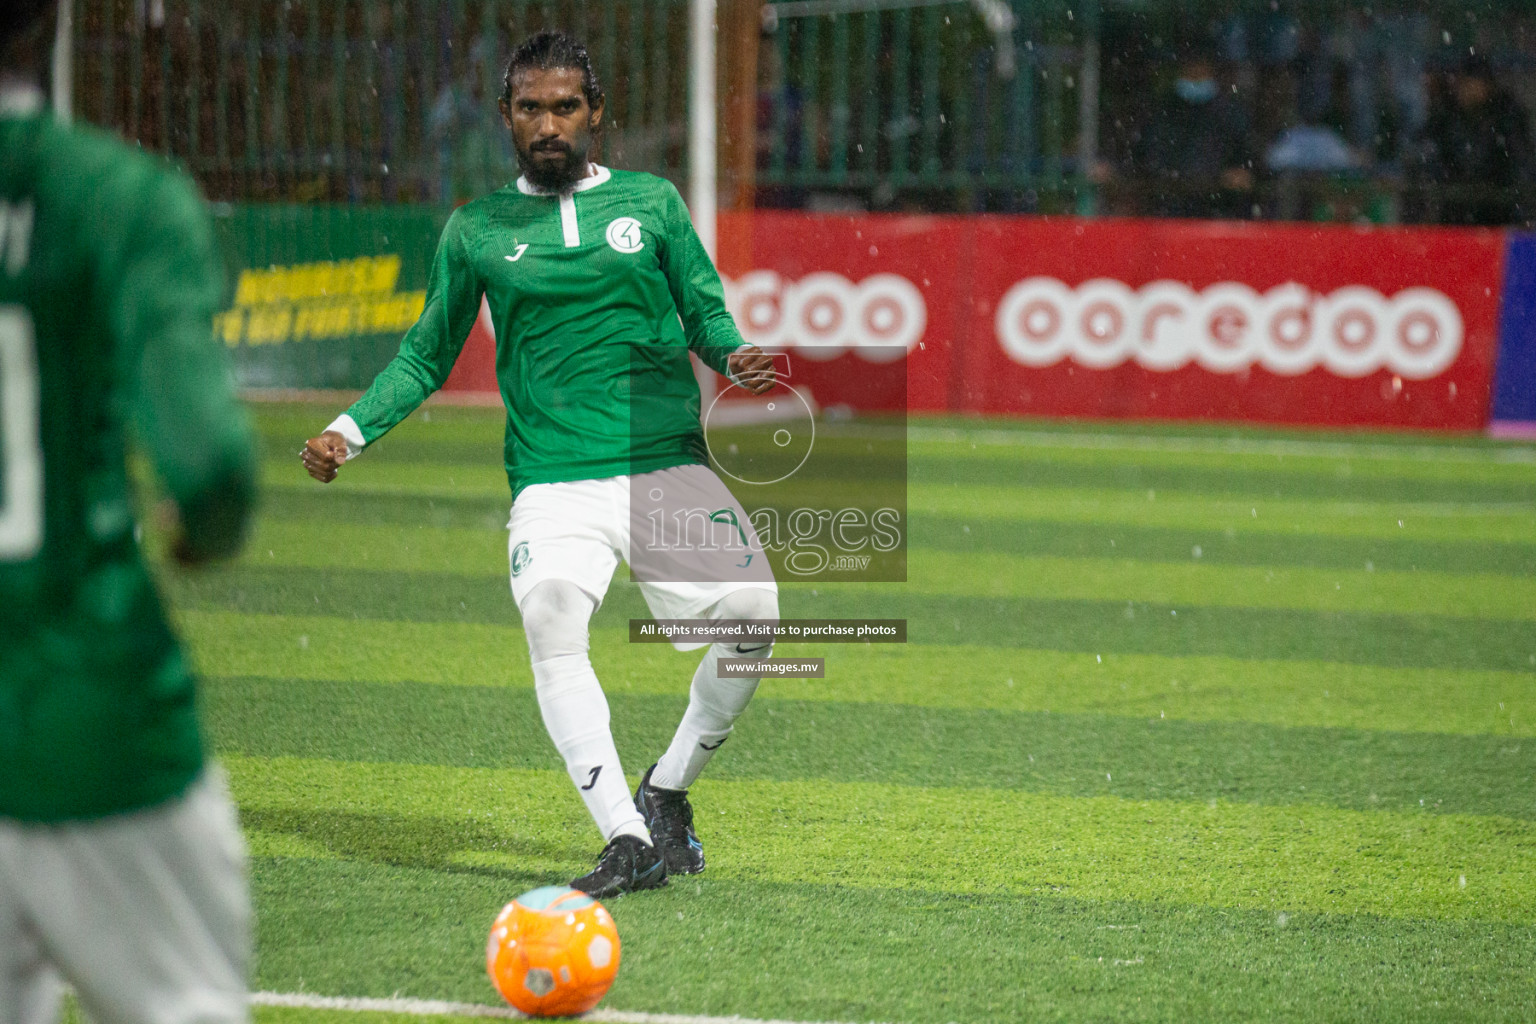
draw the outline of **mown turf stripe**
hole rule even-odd
[[[1207,564],[1389,570],[1433,570],[1452,573],[1486,572],[1529,577],[1536,574],[1536,535],[1527,543],[1504,543],[1309,536],[1303,540],[1278,534],[1142,527],[1124,524],[1079,524],[921,515],[910,521],[909,543],[914,547],[973,553],[984,557],[993,552],[1064,557],[1113,557],[1156,562],[1202,561]],[[266,521],[312,524],[319,519],[354,526],[384,525],[485,530],[501,530],[509,517],[505,499],[397,496],[382,500],[364,493],[318,488],[286,491],[271,497],[262,509]]]
[[[827,658],[828,674],[823,680],[775,679],[765,684],[774,695],[788,699],[904,704],[924,707],[1069,712],[1377,730],[1536,736],[1536,680],[1527,674],[1388,668],[1343,664],[1146,655],[1098,656],[1038,650],[1005,650],[969,645],[854,645],[780,644],[780,655]],[[532,687],[524,637],[520,628],[472,623],[408,623],[307,616],[270,616],[187,610],[179,618],[200,670],[214,675]],[[599,629],[593,633],[592,651],[610,693],[671,694],[699,655],[678,655],[667,645],[629,643],[627,630]]]
[[[1206,565],[1195,563],[1152,563],[1110,558],[1066,559],[989,554],[985,573],[972,553],[908,549],[908,577],[900,591],[921,597],[952,594],[986,598],[1141,601],[1173,605],[1380,613],[1536,621],[1536,580],[1490,573],[1468,574]],[[506,535],[503,531],[327,524],[325,544],[315,544],[313,524],[267,522],[260,524],[245,559],[247,564],[313,569],[360,568],[399,572],[436,572],[501,577],[506,571]],[[838,585],[853,592],[895,585],[848,583]]]
[[[1139,562],[1123,558],[1074,559],[1008,556],[996,552],[984,557],[986,571],[979,574],[976,555],[915,548],[909,552],[909,579],[906,586],[919,594],[964,594],[977,597],[1142,601],[1165,605],[1434,615],[1449,617],[1536,620],[1536,581],[1494,573],[1466,574],[1207,565],[1195,562],[1169,563]]]
[[[1514,466],[1472,462],[1456,465],[1390,462],[1344,458],[1242,457],[1120,451],[1067,451],[1028,448],[1011,450],[916,444],[908,446],[909,480],[921,485],[979,485],[1164,491],[1258,498],[1315,499],[1336,501],[1481,503],[1536,500],[1536,466]]]
[[[1536,450],[1527,444],[1498,441],[1471,435],[1450,436],[1418,433],[1297,431],[1267,426],[1141,422],[1097,422],[1088,427],[1074,421],[994,419],[983,425],[962,419],[920,414],[897,419],[883,418],[821,426],[853,439],[877,430],[883,436],[892,423],[904,422],[910,450],[950,458],[970,456],[1014,461],[1034,457],[1105,462],[1144,461],[1159,465],[1203,465],[1215,468],[1304,469],[1333,473],[1340,464],[1360,463],[1359,471],[1396,474],[1469,472],[1480,475],[1509,471],[1527,479],[1536,462]],[[430,403],[394,429],[377,450],[404,444],[501,444],[505,413],[498,407],[456,407]],[[254,407],[254,420],[263,440],[284,452],[328,423],[343,406],[336,401],[287,403],[263,402]]]
[[[278,522],[313,521],[317,517],[352,526],[383,525],[467,528],[490,530],[504,529],[509,521],[510,496],[484,497],[430,497],[403,495],[380,499],[354,488],[317,487],[299,488],[270,494],[262,506],[262,519]]]
[[[296,449],[293,457],[263,460],[260,467],[262,490],[271,494],[280,494],[286,490],[324,489],[383,497],[402,495],[457,497],[501,498],[510,510],[511,492],[503,463],[496,459],[458,463],[410,462],[373,459],[367,451],[355,461],[342,467],[337,479],[328,485],[323,485],[306,476],[299,462]]]
[[[1368,1022],[1527,1022],[1536,996],[1536,931],[1529,926],[1411,920],[1086,901],[1055,895],[957,896],[916,889],[874,891],[829,884],[781,884],[718,877],[713,866],[703,876],[675,880],[666,889],[611,901],[623,943],[623,965],[604,1006],[620,1009],[935,1024],[1062,1020],[1123,1022],[1305,1020]],[[514,893],[564,878],[557,872],[526,866],[449,866],[437,870],[368,859],[364,848],[354,862],[257,857],[252,870],[259,934],[258,983],[264,987],[482,1002],[493,998],[482,968],[484,935],[498,907]],[[437,864],[433,846],[457,849],[460,822],[445,818],[410,822],[422,842],[419,858]],[[258,1020],[286,1024],[348,1024],[334,1016],[269,1018],[258,1009]],[[399,819],[363,819],[356,826],[387,831]]]
[[[984,894],[1062,893],[1086,899],[1329,913],[1366,913],[1401,918],[1527,922],[1536,911],[1531,862],[1536,853],[1536,824],[1498,817],[1345,810],[1300,804],[1288,807],[1064,797],[1016,792],[1001,800],[995,792],[860,783],[699,780],[691,790],[701,835],[716,855],[711,870],[718,879]],[[592,827],[564,772],[471,769],[235,756],[225,760],[257,854],[265,832],[293,833],[311,845],[339,826],[369,846],[416,849],[415,819],[459,821],[465,832],[439,868],[453,863],[518,865],[523,843],[541,849],[565,836],[591,835]],[[395,818],[400,827],[358,829],[343,823],[354,816]]]
[[[1529,672],[1536,668],[1536,627],[1529,622],[1489,621],[1418,616],[1293,612],[1264,609],[1177,608],[1133,602],[1040,601],[911,595],[898,584],[876,591],[833,586],[781,590],[780,610],[785,617],[907,618],[909,639],[916,644],[966,644],[1003,648],[1024,647],[1106,655],[1110,653],[1215,656],[1252,660],[1327,661],[1385,666]],[[387,621],[517,623],[507,580],[446,574],[242,567],[187,574],[168,573],[163,582],[177,608],[264,614],[302,614]],[[651,616],[635,585],[616,580],[594,620],[596,627],[625,627],[630,618]]]
[[[908,448],[905,477],[917,485],[974,485],[1068,489],[1156,490],[1258,498],[1319,499],[1338,501],[1486,503],[1536,501],[1536,468],[1495,463],[1427,464],[1419,461],[1386,463],[1372,459],[1202,456],[1136,452],[1088,452],[1029,448],[1003,451],[916,443]],[[477,438],[412,430],[409,436],[392,435],[366,453],[367,460],[346,471],[365,476],[382,466],[418,466],[425,481],[447,470],[489,470],[503,464],[502,439],[499,426]],[[268,442],[265,453],[271,475],[297,482],[300,469],[293,440],[282,438]],[[836,460],[823,431],[818,452],[828,465],[812,460],[801,472],[807,479]]]
[[[990,449],[1008,453],[1031,449],[1087,453],[1089,457],[1154,457],[1158,462],[1189,456],[1204,458],[1251,458],[1265,460],[1361,460],[1390,463],[1398,473],[1417,465],[1505,465],[1513,467],[1536,467],[1536,451],[1528,445],[1464,436],[1440,436],[1412,433],[1349,434],[1293,431],[1265,426],[1095,422],[1085,430],[1085,424],[1059,420],[1028,422],[1000,418],[985,425],[949,423],[920,416],[909,418],[908,434],[913,445],[932,444],[941,451]]]
[[[1464,542],[1531,543],[1536,501],[1480,504],[1461,502],[1370,502],[1237,498],[1197,493],[1034,488],[1021,479],[1017,487],[961,485],[908,487],[908,513],[963,519],[1107,524],[1275,534],[1300,538],[1319,536]]]
[[[961,519],[1111,524],[1307,536],[1313,535],[1363,538],[1530,543],[1536,501],[1475,503],[1407,501],[1393,502],[1239,498],[1193,492],[1032,487],[1021,477],[1017,486],[909,484],[906,507],[912,516],[938,516]],[[435,465],[428,463],[363,464],[360,460],[329,486],[340,493],[366,494],[376,500],[396,496],[503,499],[510,508],[510,494],[501,466]],[[293,464],[266,462],[262,485],[274,494],[323,486],[295,472]],[[831,501],[846,498],[846,487],[811,494]]]
[[[1310,536],[1303,538],[1261,533],[1067,523],[987,520],[922,516],[912,519],[909,537],[912,547],[967,553],[988,560],[994,552],[1073,558],[1121,558],[1132,561],[1379,571],[1432,571],[1458,575],[1484,573],[1526,577],[1536,576],[1536,536],[1531,543],[1469,542]],[[416,510],[395,509],[402,514],[401,523],[431,521]],[[442,525],[467,525],[478,522],[465,518],[462,522]]]
[[[783,699],[768,682],[711,768],[711,779],[832,780],[1142,799],[1222,800],[1278,806],[1300,802],[1358,809],[1494,815],[1536,821],[1536,743],[1526,739],[1370,732],[1075,714],[944,709]],[[218,677],[203,690],[206,720],[215,749],[247,756],[286,756],[493,768],[559,769],[561,762],[549,743],[532,690],[405,683]],[[686,705],[688,666],[674,665],[670,694],[609,693],[614,732],[621,753],[638,773],[666,749]]]

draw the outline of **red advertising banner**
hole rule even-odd
[[[488,305],[482,300],[481,312],[444,386],[444,391],[463,392],[498,393],[499,387],[495,370],[495,337]]]
[[[858,391],[871,366],[860,355],[909,340],[901,330],[878,330],[881,310],[871,306],[867,282],[881,275],[899,275],[921,296],[923,326],[908,354],[908,400],[911,409],[1054,416],[1245,420],[1282,423],[1475,429],[1487,422],[1504,245],[1502,232],[1447,229],[1366,229],[1344,226],[1002,217],[827,217],[761,212],[722,218],[721,233],[746,235],[754,272],[732,279],[732,306],[748,340],[791,345],[790,351],[827,357],[794,367],[820,404],[879,408]],[[824,311],[843,295],[829,274],[856,285],[835,338],[825,325],[839,318]],[[777,322],[766,297],[771,273],[781,279]]]
[[[964,217],[819,216],[772,212],[722,215],[719,227],[727,300],[745,339],[768,350],[788,350],[788,381],[824,408],[843,404],[862,411],[952,409],[955,398],[952,376],[970,324],[967,243],[974,226]],[[726,392],[722,400],[743,399],[741,393]]]
[[[976,247],[1002,255],[986,279],[977,278],[977,316],[992,312],[992,344],[968,347],[962,372],[971,406],[983,411],[1473,429],[1486,422],[1496,341],[1503,240],[1500,232],[1228,223],[1116,222],[1016,222],[990,218],[977,224]]]
[[[791,382],[821,407],[1077,417],[1132,417],[1472,430],[1485,426],[1488,415],[1505,240],[1502,231],[1014,217],[818,216],[786,211],[722,215],[719,229],[728,301],[746,340],[787,353]],[[482,385],[491,347],[488,335],[472,339],[449,387]],[[738,390],[720,401],[746,401]]]

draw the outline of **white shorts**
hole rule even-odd
[[[180,798],[145,810],[93,820],[38,825],[0,818],[0,1022],[7,1024],[54,1024],[64,979],[72,984],[86,1013],[95,1024],[238,1024],[249,1020],[246,972],[250,949],[250,914],[243,840],[220,772],[211,768]]]
[[[627,562],[654,617],[661,619],[699,618],[726,595],[746,587],[777,591],[772,572],[744,509],[716,475],[705,465],[684,465],[639,475],[532,485],[520,492],[513,506],[509,526],[509,554],[512,594],[519,605],[536,584],[550,579],[574,583],[600,606],[619,561]],[[706,646],[695,641],[674,644],[684,650]]]

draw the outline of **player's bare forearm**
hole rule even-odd
[[[748,346],[728,357],[727,368],[732,379],[741,387],[755,395],[761,395],[772,389],[776,384],[777,376],[772,357],[755,346]]]
[[[340,465],[346,461],[349,450],[347,440],[337,431],[326,431],[317,437],[309,439],[300,454],[304,467],[311,477],[323,483],[329,483],[336,478]]]

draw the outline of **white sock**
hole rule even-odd
[[[771,654],[772,642],[749,654],[738,652],[733,643],[711,645],[695,672],[690,689],[690,702],[671,743],[651,774],[650,784],[663,789],[685,790],[691,786],[732,732],[735,723],[755,694],[760,678],[734,676],[722,679],[717,669],[720,658],[767,658]],[[776,622],[778,617],[777,601],[774,592],[756,588],[733,592],[711,609],[708,617],[712,619],[747,619]]]
[[[685,790],[691,786],[733,730],[734,723],[749,703],[759,684],[759,679],[747,677],[720,678],[716,664],[720,657],[739,658],[732,645],[717,644],[711,646],[695,672],[691,686],[689,705],[669,747],[652,772],[650,784],[663,789]],[[766,651],[752,656],[766,658]]]
[[[520,604],[541,713],[549,736],[566,763],[567,771],[606,842],[620,834],[630,834],[650,844],[650,835],[632,799],[611,733],[609,707],[588,656],[588,622],[596,604],[593,599],[571,583],[549,580],[534,587]]]
[[[547,732],[565,761],[567,771],[606,842],[621,834],[629,834],[651,843],[648,830],[635,807],[610,730],[610,714],[607,701],[586,653],[561,655],[532,664],[540,708]]]

